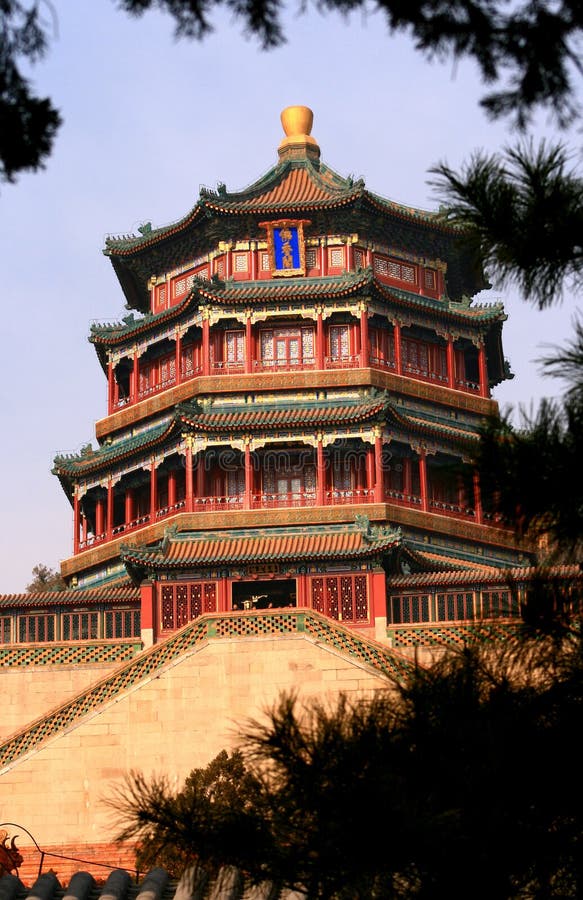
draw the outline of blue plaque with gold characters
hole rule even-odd
[[[305,275],[306,268],[305,263],[305,243],[303,231],[303,226],[311,223],[307,220],[280,220],[280,221],[260,223],[260,227],[267,228],[267,239],[270,268],[272,276],[284,276]]]

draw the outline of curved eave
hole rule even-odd
[[[169,322],[179,319],[191,306],[196,305],[192,300],[198,296],[195,286],[179,303],[157,314],[147,314],[141,319],[137,320],[133,326],[125,325],[121,323],[108,326],[93,326],[88,340],[95,346],[96,353],[103,369],[107,373],[107,350],[111,347],[115,347],[155,331],[158,327],[165,326]]]
[[[167,425],[152,429],[153,433],[149,438],[147,432],[143,435],[144,440],[140,442],[139,437],[101,448],[86,457],[80,456],[65,458],[56,457],[52,472],[62,480],[73,481],[88,475],[98,473],[102,470],[109,470],[112,464],[115,464],[154,448],[164,443],[177,427],[177,420],[173,417]]]
[[[375,291],[379,298],[395,306],[418,311],[422,308],[427,314],[436,316],[451,323],[484,325],[489,326],[494,323],[504,321],[507,317],[501,304],[481,305],[453,308],[449,301],[438,300],[385,284],[378,279],[370,268],[338,277],[332,276],[313,278],[273,279],[251,282],[221,282],[214,285],[204,282],[196,287],[198,295],[210,304],[219,302],[228,305],[252,305],[256,303],[312,300],[317,298],[322,300],[344,298]]]
[[[140,590],[132,584],[125,585],[86,589],[67,589],[60,591],[43,591],[0,595],[0,608],[6,610],[29,608],[50,608],[59,606],[76,607],[89,607],[97,604],[140,602]]]
[[[451,323],[485,325],[490,326],[496,323],[505,321],[507,317],[502,304],[482,305],[470,306],[457,309],[451,307],[451,301],[440,301],[384,284],[373,276],[372,281],[375,289],[381,298],[394,304],[405,308],[418,310],[423,309],[429,313],[438,315],[441,321],[445,320]]]
[[[228,536],[218,537],[208,533],[189,539],[174,538],[172,548],[166,539],[156,548],[138,548],[121,544],[120,556],[128,570],[141,571],[164,570],[177,570],[247,561],[263,563],[275,561],[288,563],[308,560],[349,560],[379,556],[401,545],[401,535],[396,532],[366,540],[359,532],[335,532],[330,529],[308,532],[304,529],[301,534],[294,534],[277,532],[254,535],[233,533]]]
[[[274,407],[269,409],[257,408],[248,409],[236,408],[227,413],[199,413],[189,414],[189,410],[182,407],[179,411],[181,421],[195,431],[203,433],[219,433],[228,434],[236,432],[257,431],[272,431],[276,429],[310,427],[326,425],[338,427],[363,423],[376,418],[384,411],[384,399],[367,407],[362,404],[354,404],[354,409],[347,404],[335,410],[333,406],[309,407],[299,409],[291,407]]]
[[[493,569],[492,567],[477,565],[471,568],[417,573],[392,577],[390,583],[390,590],[409,590],[449,584],[461,585],[466,584],[490,584],[495,583],[509,588],[522,584],[527,584],[540,578],[541,570],[531,566]],[[550,577],[561,580],[580,582],[583,578],[579,567],[566,565],[556,567],[545,573]]]
[[[178,411],[181,423],[200,435],[211,434],[229,436],[235,434],[254,433],[264,435],[289,429],[324,427],[347,427],[374,422],[392,422],[406,433],[414,433],[429,439],[440,438],[456,445],[473,446],[479,439],[478,433],[465,431],[457,427],[430,422],[398,411],[383,395],[378,402],[365,406],[356,403],[353,410],[347,404],[338,411],[329,406],[315,407],[298,410],[293,408],[253,409],[236,408],[227,413],[189,411],[185,403]]]
[[[455,444],[470,447],[479,441],[479,434],[462,430],[453,426],[446,426],[426,421],[397,411],[391,404],[386,407],[386,416],[387,420],[391,419],[407,433],[413,433],[433,439],[439,437]]]

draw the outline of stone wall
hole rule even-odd
[[[178,788],[192,768],[204,766],[222,749],[232,749],[236,743],[239,724],[249,717],[259,717],[276,701],[281,691],[297,691],[300,698],[332,699],[341,691],[354,695],[366,695],[388,683],[366,667],[306,636],[296,634],[291,636],[218,639],[190,651],[109,702],[0,772],[3,818],[27,828],[41,848],[75,846],[83,859],[99,845],[111,845],[117,826],[115,814],[107,804],[130,770],[167,776],[172,786]],[[37,855],[22,832],[18,842],[25,857]],[[24,692],[28,673],[21,673]]]

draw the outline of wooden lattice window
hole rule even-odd
[[[10,616],[0,616],[0,644],[11,643],[11,620]]]
[[[506,590],[500,591],[481,591],[481,616],[484,618],[500,618],[517,617],[519,614],[518,601],[517,597]]]
[[[449,593],[437,594],[437,617],[438,621],[456,621],[471,620],[475,618],[475,611],[474,596],[473,592],[455,592]]]
[[[23,643],[30,642],[49,642],[55,640],[55,614],[33,614],[18,616],[18,628],[19,642]]]
[[[402,342],[402,353],[403,369],[408,372],[424,376],[435,376],[441,380],[447,380],[447,357],[445,348],[431,343],[410,338],[404,338]]]
[[[91,640],[98,638],[98,612],[79,612],[63,613],[62,618],[62,639],[66,641]]]
[[[427,622],[431,621],[430,604],[430,596],[427,594],[415,594],[413,595],[395,595],[390,597],[390,612],[392,624],[409,624]]]
[[[104,617],[105,636],[107,639],[128,638],[139,637],[141,632],[141,615],[139,610],[124,609],[126,610],[106,610]]]
[[[176,300],[183,297],[192,287],[196,276],[194,272],[187,275],[185,274],[177,278],[173,282],[173,296]],[[197,276],[201,277],[202,273],[198,271]]]
[[[155,304],[157,308],[165,308],[167,299],[167,289],[166,284],[162,284],[156,288],[155,295]]]
[[[345,575],[333,576],[329,575],[321,578],[313,578],[311,582],[312,596],[312,608],[336,620],[351,622],[357,622],[368,621],[369,616],[368,607],[368,594],[367,575]]]
[[[333,248],[329,249],[329,264],[330,268],[342,268],[344,265],[344,248],[340,247],[341,248]]]
[[[435,269],[426,268],[424,271],[424,285],[427,290],[435,291],[437,286],[437,273]]]
[[[216,612],[217,604],[217,597],[216,584],[212,582],[203,582],[192,584],[174,584],[162,585],[160,597],[160,613],[161,629],[165,631],[174,630],[181,627],[199,616],[204,612]]]
[[[306,250],[306,268],[309,270],[317,268],[318,263],[317,254],[317,250],[314,248],[310,248]]]
[[[245,344],[245,333],[242,331],[227,331],[225,335],[225,340],[226,362],[231,364],[244,362]]]
[[[288,366],[314,362],[314,332],[313,328],[288,327],[262,331],[260,337],[261,359],[262,364],[268,366]]]
[[[347,360],[350,354],[350,338],[348,325],[330,326],[329,338],[330,342],[330,357],[334,360]]]
[[[176,354],[169,354],[161,359],[159,364],[160,380],[160,385],[162,386],[175,383],[176,377]]]
[[[200,368],[198,356],[200,352],[199,347],[193,343],[182,346],[181,373],[183,378],[188,378],[193,376]]]

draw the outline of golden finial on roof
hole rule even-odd
[[[278,152],[280,157],[289,156],[299,157],[308,155],[319,159],[320,149],[316,141],[310,134],[313,122],[313,112],[307,106],[288,106],[281,112],[281,120],[286,136],[279,145]]]

